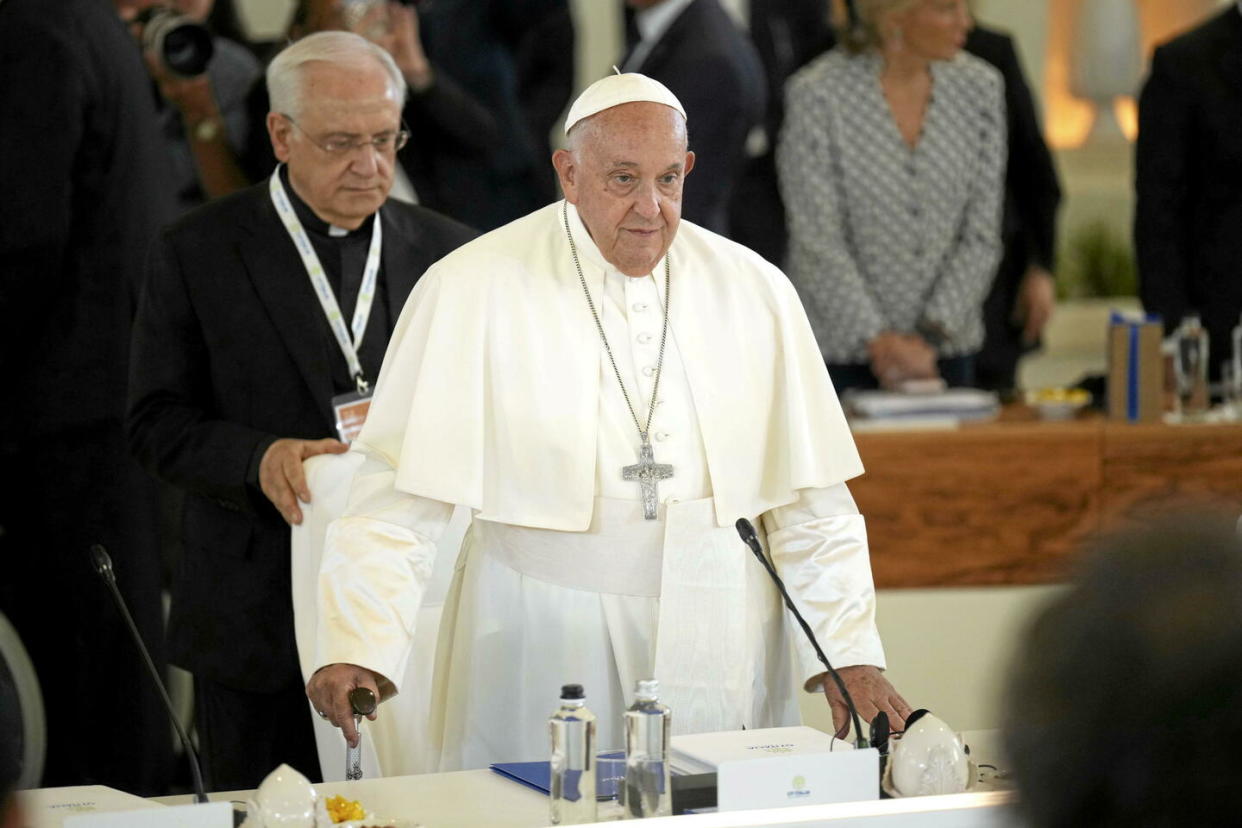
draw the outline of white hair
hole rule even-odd
[[[404,106],[408,85],[388,51],[359,35],[343,31],[324,31],[306,36],[282,50],[271,62],[266,71],[266,83],[272,111],[294,116],[299,116],[302,104],[302,70],[308,63],[321,62],[355,66],[368,60],[377,62],[388,76],[390,89],[397,100],[399,108]]]

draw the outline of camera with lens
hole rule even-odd
[[[141,25],[141,39],[143,49],[155,55],[169,72],[182,77],[197,77],[206,71],[214,52],[214,46],[211,34],[206,27],[170,8],[161,6],[153,6],[145,9],[135,18],[135,22]]]

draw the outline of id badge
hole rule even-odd
[[[331,398],[331,403],[334,414],[336,428],[340,440],[347,444],[351,443],[361,431],[365,422],[371,402],[371,392],[362,393],[355,391],[337,395]]]

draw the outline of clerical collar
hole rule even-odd
[[[694,0],[666,0],[652,7],[637,12],[635,16],[635,24],[643,42],[655,42],[663,35],[685,8],[691,4]]]
[[[307,230],[322,236],[333,238],[342,238],[364,234],[369,234],[374,215],[368,217],[358,228],[354,230],[330,224],[318,216],[310,206],[305,203],[290,182],[287,165],[281,165],[280,170],[281,180],[291,203],[299,219]]]

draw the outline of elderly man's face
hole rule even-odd
[[[636,102],[617,106],[599,113],[574,128],[586,130],[572,151],[560,149],[553,158],[567,200],[576,206],[585,225],[604,258],[628,276],[641,276],[649,273],[671,245],[680,220],[683,184],[694,163],[694,153],[688,152],[684,118],[670,107],[652,102]]]
[[[388,75],[377,62],[367,61],[354,64],[310,63],[302,68],[301,105],[298,113],[269,113],[268,126],[276,157],[288,165],[289,179],[298,195],[326,222],[351,229],[358,227],[383,204],[392,185],[396,157],[390,140],[388,150],[377,150],[370,142],[381,136],[390,136],[401,129],[399,97],[390,85]]]

